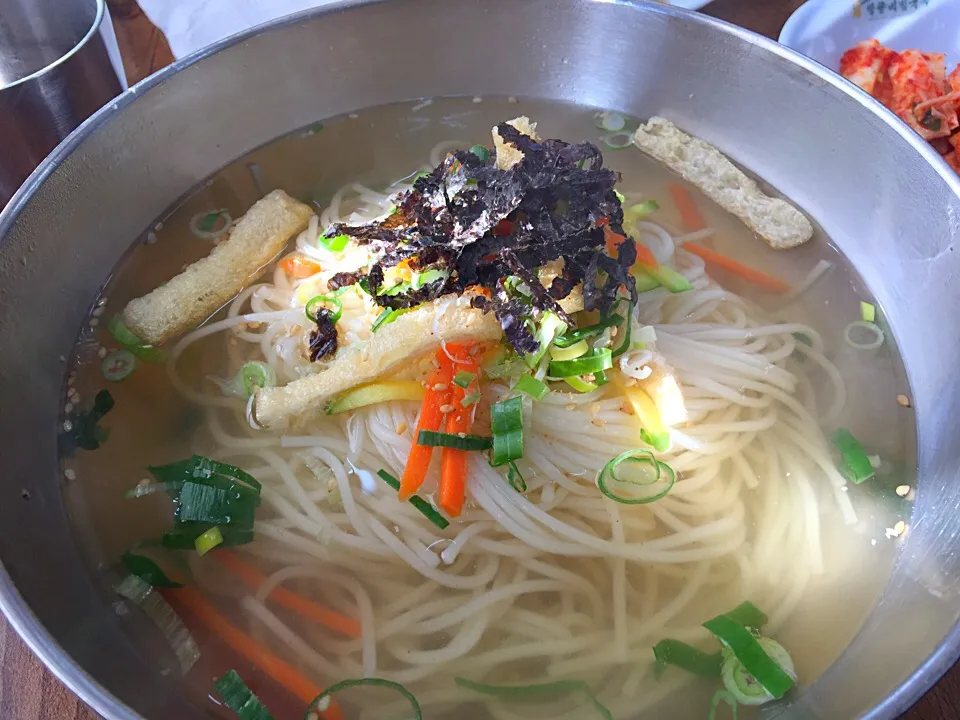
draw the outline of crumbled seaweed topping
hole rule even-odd
[[[324,308],[317,311],[315,317],[316,327],[309,336],[309,356],[311,361],[325,358],[335,354],[338,347],[338,338],[335,324],[332,320],[331,312]]]
[[[495,155],[455,150],[434,170],[416,180],[412,189],[397,196],[396,211],[385,220],[359,226],[334,225],[325,233],[329,238],[343,233],[372,249],[376,260],[368,270],[334,275],[329,286],[334,289],[359,282],[381,308],[410,308],[449,293],[462,294],[470,288],[482,291],[471,300],[473,306],[496,313],[509,343],[519,352],[533,352],[539,348],[531,327],[543,312],[553,311],[569,322],[558,303],[582,283],[585,309],[609,311],[622,286],[635,298],[635,284],[629,271],[636,259],[635,242],[628,237],[611,256],[606,249],[604,225],[623,236],[621,204],[614,190],[619,174],[604,167],[600,149],[589,143],[570,144],[560,140],[537,141],[505,123],[496,128],[502,140],[522,152],[522,159],[507,171],[497,168]],[[403,263],[414,273],[435,269],[447,271],[441,279],[401,291],[384,286],[384,271]],[[562,269],[547,288],[539,281],[538,270],[548,263],[563,258]]]

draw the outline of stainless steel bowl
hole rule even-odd
[[[790,717],[893,718],[929,687],[960,654],[960,521],[960,444],[954,430],[960,404],[960,324],[951,317],[960,296],[955,246],[960,235],[960,181],[927,145],[871,99],[817,64],[758,36],[711,19],[654,4],[592,0],[394,0],[367,4],[349,3],[292,17],[209,48],[143,82],[93,117],[43,164],[0,217],[0,420],[2,491],[0,506],[0,606],[29,645],[68,685],[105,717],[198,718],[205,713],[185,700],[174,678],[161,678],[118,629],[108,603],[97,593],[75,547],[60,495],[55,428],[65,360],[91,301],[110,269],[136,238],[186,190],[242,154],[287,131],[336,114],[390,102],[445,95],[508,95],[542,97],[607,107],[642,116],[661,114],[714,143],[811,212],[856,266],[881,302],[905,361],[918,423],[919,493],[914,524],[903,545],[893,577],[867,624],[839,661],[783,714]]]

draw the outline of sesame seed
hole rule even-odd
[[[637,379],[633,377],[627,377],[623,384],[627,387],[635,387],[638,383]]]
[[[574,403],[569,403],[565,405],[565,409],[571,411],[576,410],[578,406]]]
[[[401,421],[396,428],[396,434],[401,435],[409,428],[406,422]]]
[[[893,530],[896,535],[900,536],[904,534],[906,530],[906,524],[903,520],[899,520],[894,526]]]
[[[256,329],[260,327],[262,323],[258,321],[254,321],[247,324],[248,328],[252,329]]]
[[[72,468],[68,468],[64,470],[64,476],[67,480],[72,481],[76,479],[76,473]]]
[[[911,407],[911,403],[909,399],[906,395],[899,394],[896,399],[898,404],[903,407],[907,408]]]
[[[73,424],[70,420],[66,420],[63,424],[63,430],[67,432],[70,432],[73,428]]]
[[[512,104],[514,104],[518,103],[518,99],[514,96],[510,96],[509,98],[508,96],[508,102]]]
[[[95,317],[89,321],[89,326],[92,327],[96,327],[99,323],[99,319]]]
[[[64,412],[68,414],[68,413],[72,412],[74,408],[73,404],[68,402],[64,407]]]
[[[439,392],[446,391],[449,387],[449,385],[445,383],[438,383],[433,386],[433,390]]]
[[[910,485],[901,485],[896,488],[896,494],[901,497],[905,497],[909,494],[910,490]]]
[[[98,357],[102,359],[105,358],[108,353],[105,347],[100,347],[98,351]]]
[[[634,410],[631,403],[625,399],[620,408],[621,412],[628,415],[634,415]]]
[[[81,397],[79,393],[75,392],[73,396],[72,400],[75,405],[79,405],[81,401]]]
[[[93,314],[94,317],[99,317],[103,314],[104,310],[103,306],[102,305],[98,305],[94,310],[92,314]]]
[[[601,407],[599,402],[594,402],[589,404],[589,409],[591,416],[595,416],[600,412]]]
[[[472,102],[476,104],[482,102],[482,98],[479,96],[475,96],[474,98],[473,96]]]
[[[603,428],[606,424],[604,420],[600,418],[593,418],[590,423],[597,427]]]
[[[451,404],[445,404],[440,406],[440,410],[442,414],[448,414],[454,411],[455,407]]]
[[[458,431],[457,436],[461,438],[465,438],[467,437],[467,433],[465,432],[459,432]]]
[[[611,338],[615,338],[616,337],[619,330],[619,328],[615,326],[612,326],[610,334]]]
[[[469,354],[472,356],[475,356],[480,353],[481,349],[480,345],[476,344],[470,348]]]
[[[595,378],[595,374],[587,374],[582,376],[583,380],[586,382],[594,382]]]

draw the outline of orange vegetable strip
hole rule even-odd
[[[686,187],[677,183],[670,183],[668,186],[670,193],[681,217],[681,223],[685,231],[690,232],[698,231],[705,228],[706,224],[690,193]]]
[[[279,585],[269,594],[268,599],[306,618],[351,638],[359,638],[362,634],[361,624],[358,620],[325,607]],[[257,590],[267,581],[265,576],[234,553],[225,549],[218,549],[210,554],[252,590]]]
[[[321,271],[321,266],[313,260],[300,255],[289,255],[278,262],[278,267],[293,278],[306,278]]]
[[[637,257],[636,262],[642,266],[656,269],[660,265],[650,249],[640,243],[635,242]],[[626,238],[622,235],[611,230],[608,224],[604,224],[605,240],[608,253],[613,257],[617,254],[619,246]]]
[[[209,628],[236,653],[258,668],[305,704],[309,704],[322,692],[322,688],[245,633],[235,627],[228,621],[195,589],[188,586],[173,590],[167,588],[161,591],[164,597],[174,606],[185,610]],[[333,704],[321,715],[327,720],[342,720],[342,714],[338,706]]]
[[[442,450],[441,476],[437,498],[438,507],[451,517],[459,517],[465,498],[465,486],[467,470],[467,451],[445,447]],[[447,415],[444,431],[449,434],[468,433],[471,429],[475,407],[463,407],[462,402],[466,395],[478,389],[478,381],[474,380],[467,389],[454,385],[450,403],[456,408]],[[464,371],[477,374],[479,370],[477,362],[471,358],[464,367]]]
[[[754,284],[777,293],[789,293],[793,288],[784,281],[754,268],[744,265],[733,259],[709,249],[691,242],[687,242],[682,246],[685,250],[699,256],[706,262],[735,274]]]
[[[435,355],[439,368],[432,373],[427,381],[427,386],[414,435],[414,443],[409,454],[400,483],[399,500],[406,501],[415,494],[422,484],[426,476],[433,451],[433,447],[417,445],[417,439],[421,430],[439,431],[444,422],[444,414],[440,409],[445,405],[449,404],[453,385],[452,380],[454,375],[453,364],[441,348]]]

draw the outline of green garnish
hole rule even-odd
[[[263,704],[244,682],[235,670],[230,669],[214,684],[214,691],[228,708],[234,712],[243,720],[273,720],[273,717]]]
[[[342,316],[342,303],[338,298],[331,294],[323,294],[311,298],[306,304],[304,309],[307,318],[312,322],[316,322],[317,318],[316,314],[311,314],[311,309],[318,305],[323,305],[328,306],[330,315],[330,322],[336,324]]]
[[[559,335],[567,328],[566,323],[554,313],[550,312],[544,312],[535,335],[536,339],[539,344],[537,351],[525,355],[524,359],[527,365],[532,369],[536,367]]]
[[[653,200],[649,200],[636,204],[635,204],[626,209],[625,214],[629,214],[632,218],[637,220],[645,218],[653,212],[660,209],[659,204]]]
[[[113,382],[121,382],[132,374],[136,368],[137,361],[135,355],[126,349],[112,350],[105,356],[101,362],[101,371],[106,380]]]
[[[832,440],[839,450],[843,459],[843,469],[845,477],[855,484],[859,484],[875,476],[875,471],[863,447],[849,430],[842,428],[837,430],[833,436]]]
[[[570,680],[563,680],[552,682],[516,686],[504,685],[494,685],[475,682],[456,676],[455,681],[458,686],[471,691],[490,696],[508,700],[527,700],[545,697],[553,699],[560,695],[576,693],[584,695],[590,702],[600,716],[606,720],[614,720],[611,711],[598,701],[588,684],[582,681]]]
[[[509,461],[523,458],[523,429],[522,425],[523,417],[521,397],[513,397],[491,405],[491,429],[493,437],[493,448],[491,465],[499,466]]]
[[[485,146],[477,144],[471,147],[469,151],[479,158],[481,161],[486,162],[489,158],[490,154],[488,150]]]
[[[549,388],[546,384],[530,375],[524,375],[519,378],[514,386],[514,390],[525,394],[538,401],[543,399],[549,392]]]
[[[455,385],[465,389],[469,387],[477,378],[477,374],[475,373],[464,371],[458,371],[454,377],[453,381]]]
[[[860,300],[861,318],[864,322],[874,323],[876,319],[876,307],[869,303]]]
[[[750,675],[774,698],[780,699],[794,684],[793,680],[765,651],[753,634],[733,619],[725,615],[720,615],[704,623],[704,627],[714,634]]]
[[[409,312],[413,308],[407,308],[395,309],[385,308],[376,318],[371,328],[371,332],[376,332],[380,327],[393,322],[402,315]]]
[[[129,551],[121,557],[121,561],[128,572],[140,578],[145,582],[154,587],[169,588],[177,588],[184,587],[183,583],[172,580],[160,567],[155,561],[150,558]]]
[[[429,520],[441,530],[449,527],[449,522],[428,502],[418,496],[414,495],[408,501]],[[396,478],[386,471],[382,469],[377,472],[380,478],[396,491],[400,490],[400,482]]]
[[[345,689],[361,686],[371,686],[395,690],[408,700],[413,710],[413,720],[423,720],[421,708],[415,696],[402,685],[396,682],[378,678],[360,678],[356,679],[347,679],[330,686],[317,696],[308,706],[303,720],[311,720],[314,716],[314,711],[324,712],[330,706],[330,699],[333,694]]]
[[[420,430],[417,441],[417,445],[433,447],[447,447],[460,450],[471,451],[483,451],[492,448],[492,440],[488,437],[473,435],[462,436],[455,434],[425,430]]]
[[[655,658],[654,675],[659,678],[665,670],[668,665],[673,665],[698,676],[719,678],[721,673],[722,654],[718,652],[710,654],[679,640],[667,638],[654,645],[653,650]]]
[[[660,499],[667,495],[675,484],[676,474],[670,466],[657,460],[649,450],[635,449],[622,453],[608,462],[600,471],[597,478],[597,486],[605,496],[621,504],[647,504]],[[628,462],[634,471],[633,476],[627,476],[621,471],[620,475],[617,470]]]
[[[202,556],[219,545],[223,544],[224,540],[223,534],[218,526],[214,526],[197,537],[194,543],[198,555]]]
[[[482,396],[479,390],[475,390],[466,394],[460,402],[462,407],[469,407],[478,403]]]
[[[329,238],[322,236],[319,239],[320,244],[326,249],[331,252],[342,252],[346,247],[350,238],[345,234],[342,234]]]
[[[738,704],[736,699],[730,692],[721,689],[716,691],[711,700],[710,708],[707,720],[715,720],[719,703],[722,701],[727,703],[731,707],[732,720],[738,720]]]
[[[566,378],[591,374],[613,368],[612,353],[608,348],[595,348],[583,356],[569,360],[551,360],[548,369],[548,375],[557,378]]]
[[[527,485],[515,462],[511,460],[512,461],[508,461],[508,481],[513,488],[518,492],[522,493],[527,491]]]
[[[108,331],[117,343],[140,359],[148,362],[161,363],[166,361],[167,354],[163,351],[150,344],[146,344],[126,326],[120,316],[115,316],[108,322]]]

